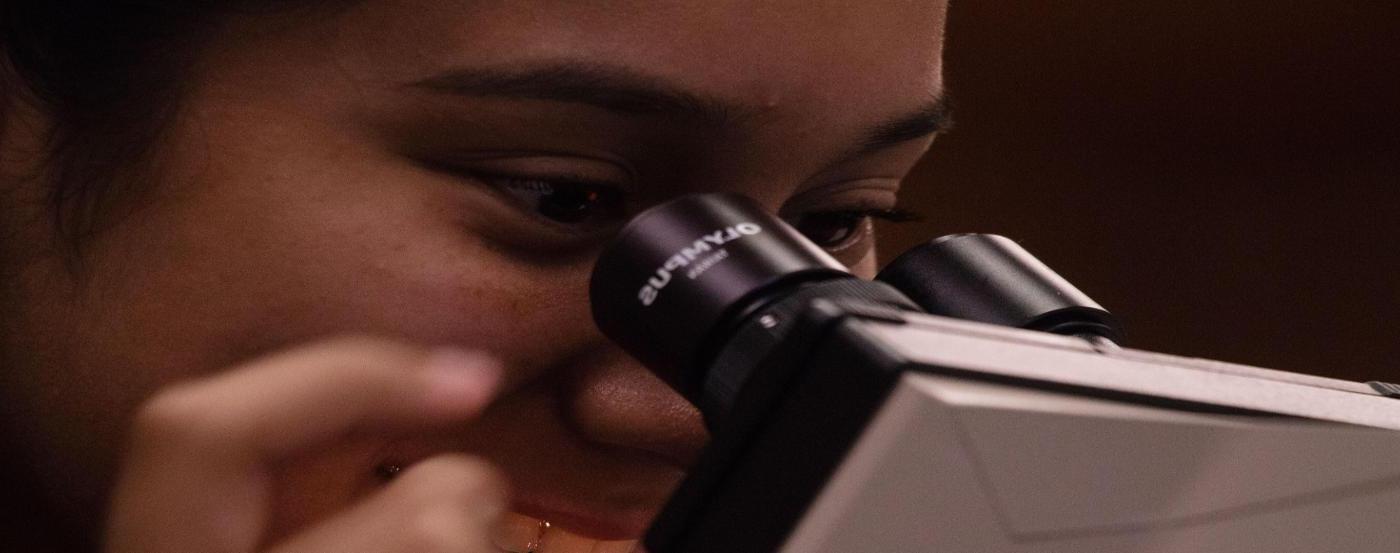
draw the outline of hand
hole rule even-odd
[[[137,415],[129,453],[115,489],[105,548],[106,553],[259,552],[270,519],[272,468],[277,462],[352,433],[367,430],[403,430],[469,419],[481,411],[494,395],[500,379],[500,367],[488,358],[451,350],[426,350],[378,340],[356,339],[333,341],[274,356],[201,380],[175,385],[155,395]],[[465,456],[443,455],[416,464],[366,500],[264,550],[271,553],[436,553],[483,553],[497,551],[490,545],[490,526],[507,508],[505,480],[488,464]]]

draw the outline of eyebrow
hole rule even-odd
[[[873,126],[865,134],[860,146],[856,151],[857,155],[870,153],[914,140],[928,137],[952,129],[952,112],[951,103],[947,94],[939,92],[921,107],[910,113]]]
[[[473,97],[494,97],[538,100],[582,104],[625,115],[660,115],[689,119],[719,126],[732,125],[756,113],[756,109],[741,106],[716,98],[690,92],[659,77],[618,66],[571,62],[504,68],[459,68],[414,82],[410,86],[444,93]],[[947,130],[951,124],[949,103],[942,93],[931,95],[930,100],[913,111],[867,127],[852,155],[870,153]]]

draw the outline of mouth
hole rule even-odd
[[[587,537],[545,520],[511,512],[504,515],[493,530],[492,541],[499,550],[505,553],[635,553],[641,551],[637,540],[603,540]]]
[[[491,541],[499,553],[643,553],[638,539],[645,532],[656,512],[655,501],[636,500],[622,502],[633,506],[622,507],[607,501],[601,502],[582,500],[536,490],[516,490],[511,511],[502,516],[491,529]],[[384,485],[411,463],[384,462],[376,470],[375,487]]]

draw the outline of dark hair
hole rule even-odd
[[[50,120],[43,176],[51,184],[47,194],[57,233],[75,243],[100,227],[100,218],[113,203],[115,188],[137,184],[150,161],[150,148],[176,108],[181,73],[191,63],[198,46],[193,39],[197,28],[211,21],[211,12],[229,2],[206,0],[4,0],[0,13],[0,48],[3,52],[0,92],[7,104],[22,99],[41,109]]]
[[[49,122],[40,164],[44,172],[32,176],[47,185],[45,206],[53,221],[57,247],[71,252],[100,225],[100,214],[116,194],[114,188],[136,183],[150,158],[150,149],[175,106],[180,73],[193,58],[195,27],[208,19],[206,14],[215,3],[205,0],[0,0],[0,131],[5,130],[14,106],[26,103],[41,111]],[[14,231],[13,226],[30,224],[33,219],[14,220],[22,210],[12,202],[13,195],[0,195],[0,270],[0,313],[11,314],[9,287],[13,236],[34,236]],[[0,482],[34,509],[46,508],[29,482],[25,466],[7,460],[0,463],[8,471]],[[96,550],[79,535],[60,534],[76,550]],[[8,352],[0,347],[0,367],[8,364]],[[0,148],[6,148],[12,138],[0,132]],[[0,432],[0,445],[6,445],[9,437]],[[76,255],[67,258],[71,270]]]
[[[71,272],[80,265],[76,252],[84,238],[101,226],[102,213],[118,192],[114,188],[136,184],[149,159],[150,149],[175,106],[180,72],[193,57],[193,32],[213,3],[205,0],[159,2],[152,0],[0,0],[0,150],[7,149],[12,138],[4,134],[13,106],[29,103],[43,113],[49,121],[41,164],[44,172],[31,176],[45,183],[46,209],[20,208],[7,189],[0,189],[0,330],[5,330],[13,308],[12,272],[18,268],[17,249],[32,247],[15,239],[46,235],[19,231],[15,227],[35,223],[31,215],[50,216],[56,241],[51,246],[67,254],[63,260]],[[23,461],[0,460],[0,485],[10,491],[0,510],[24,504],[26,524],[42,525],[34,532],[52,535],[73,551],[96,550],[85,524],[77,534],[46,526],[33,512],[47,509]],[[0,341],[0,367],[10,365],[12,352]],[[10,436],[0,431],[0,447],[8,451]]]

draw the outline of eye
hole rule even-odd
[[[869,218],[856,212],[829,212],[804,215],[798,218],[793,224],[796,229],[819,246],[826,249],[836,249],[845,245],[854,236],[862,233]]]
[[[838,211],[816,212],[802,215],[790,222],[796,229],[819,246],[829,250],[839,250],[859,241],[869,232],[871,220],[876,218],[896,222],[906,222],[921,219],[919,215],[904,210],[894,209],[860,209]]]
[[[537,177],[476,173],[474,177],[517,199],[525,208],[540,217],[562,225],[577,226],[603,225],[617,221],[626,216],[622,192],[614,185],[565,176]]]

